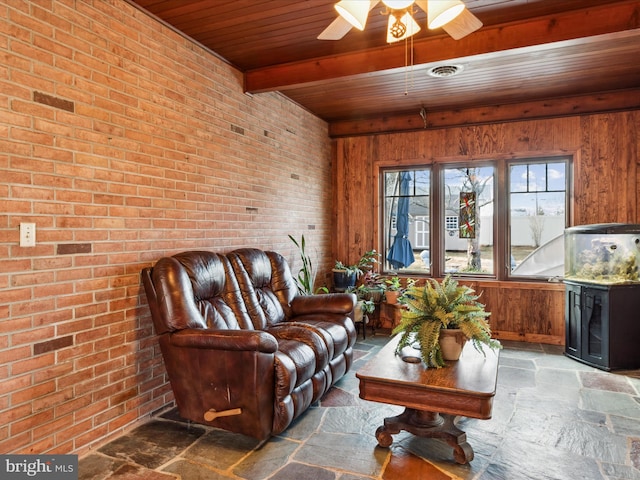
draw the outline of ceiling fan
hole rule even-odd
[[[363,30],[369,13],[380,1],[386,8],[386,12],[389,16],[387,32],[387,42],[391,43],[410,37],[419,31],[420,27],[413,17],[415,4],[427,14],[427,27],[433,29],[442,27],[452,38],[458,40],[480,28],[483,24],[476,16],[472,14],[460,0],[341,0],[334,6],[340,15],[316,38],[323,40],[338,40],[342,38],[354,27]]]

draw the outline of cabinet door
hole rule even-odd
[[[608,295],[607,290],[584,288],[582,300],[582,337],[581,342],[582,358],[591,363],[607,367],[609,359],[608,344]]]
[[[566,302],[565,306],[566,310],[565,314],[566,330],[565,349],[566,353],[574,357],[581,357],[581,342],[582,328],[581,291],[581,287],[566,284]]]

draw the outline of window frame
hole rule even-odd
[[[565,163],[565,228],[571,224],[574,189],[573,178],[574,155],[566,152],[554,152],[537,155],[505,156],[494,156],[481,159],[467,158],[443,162],[379,165],[377,174],[380,187],[378,194],[378,211],[379,225],[384,226],[384,209],[385,193],[382,186],[385,173],[412,170],[430,170],[430,203],[429,207],[430,225],[429,229],[430,259],[429,273],[405,272],[388,268],[384,259],[380,268],[383,274],[398,274],[403,276],[433,278],[441,278],[445,276],[445,234],[444,173],[446,169],[456,168],[493,166],[494,173],[493,253],[493,273],[485,274],[457,272],[451,274],[456,277],[482,281],[524,281],[547,282],[551,278],[546,276],[511,276],[511,231],[510,208],[511,198],[509,173],[511,166],[520,164]],[[379,251],[386,255],[384,239],[384,228],[379,228]]]
[[[437,257],[439,277],[443,277],[449,273],[453,276],[460,278],[495,279],[497,268],[496,223],[497,199],[498,191],[497,187],[498,183],[498,164],[497,160],[488,159],[484,160],[461,161],[453,162],[441,163],[437,164],[439,184],[439,201],[440,205],[437,212],[441,218],[443,223],[443,228],[436,231],[443,233],[439,235],[438,241],[441,249]],[[492,262],[492,273],[460,272],[446,272],[446,234],[444,222],[446,217],[445,186],[445,170],[468,168],[485,168],[487,167],[493,168],[493,189],[494,215],[493,213],[494,220],[491,227],[493,229],[492,236],[494,240]]]
[[[519,275],[513,275],[510,266],[511,238],[511,200],[510,179],[510,170],[511,166],[516,165],[546,164],[548,170],[548,164],[565,163],[565,181],[564,200],[565,204],[564,221],[564,228],[570,227],[571,211],[571,200],[573,197],[573,178],[572,174],[573,156],[569,155],[554,156],[550,155],[549,156],[535,157],[523,159],[510,159],[505,162],[505,170],[506,182],[505,186],[506,192],[506,200],[505,217],[506,223],[505,258],[505,279],[512,281],[550,281],[553,277],[549,276]],[[561,190],[545,190],[528,191],[525,193],[546,192],[561,192]]]
[[[376,201],[378,208],[378,220],[379,248],[376,249],[382,253],[381,266],[381,270],[383,274],[398,274],[397,270],[386,268],[388,263],[386,256],[392,243],[385,248],[387,234],[386,229],[386,223],[389,218],[385,218],[386,202],[387,197],[386,195],[385,174],[390,172],[394,173],[411,172],[418,170],[429,170],[429,190],[428,194],[429,202],[429,222],[424,222],[431,227],[431,213],[434,201],[432,189],[433,183],[433,165],[420,165],[422,166],[410,167],[386,166],[378,168],[378,175],[377,179],[379,187]],[[432,275],[431,261],[428,267],[428,273],[421,273],[411,272],[411,275],[429,277]],[[393,222],[390,224],[390,228],[395,229],[396,221],[397,216],[393,216]],[[427,236],[430,243],[432,240],[432,232],[430,230]],[[415,194],[415,177],[412,182]],[[400,197],[400,195],[391,195],[390,197]],[[423,195],[411,195],[414,197]],[[401,276],[406,274],[402,271]]]

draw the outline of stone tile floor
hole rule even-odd
[[[640,370],[608,373],[587,366],[563,356],[559,346],[505,342],[500,358],[497,391],[491,420],[460,419],[459,423],[475,452],[475,459],[468,465],[458,465],[453,460],[451,448],[439,440],[417,438],[405,432],[394,436],[394,443],[387,449],[376,446],[375,431],[385,417],[400,413],[403,408],[364,401],[358,398],[358,382],[354,372],[390,339],[380,334],[357,341],[353,369],[319,402],[310,409],[281,435],[273,438],[260,447],[254,439],[205,426],[185,422],[172,410],[140,426],[80,459],[79,480],[117,479],[122,480],[223,480],[350,480],[463,479],[492,480],[640,480]]]

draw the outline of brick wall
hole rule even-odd
[[[0,301],[0,453],[83,453],[173,402],[139,280],[139,271],[164,255],[195,248],[227,251],[244,245],[280,250],[296,267],[300,264],[287,234],[304,235],[329,269],[331,169],[327,125],[278,94],[243,95],[241,74],[216,57],[121,0],[2,1],[0,11]],[[36,223],[36,247],[19,247],[19,223]]]

